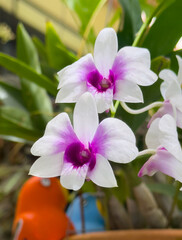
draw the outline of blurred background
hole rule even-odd
[[[42,42],[45,42],[45,35],[48,30],[48,22],[51,22],[51,26],[53,26],[54,30],[61,40],[61,43],[71,52],[76,56],[81,45],[84,28],[81,31],[81,22],[79,18],[64,1],[58,0],[46,0],[42,1],[34,0],[0,0],[0,51],[16,58],[17,54],[16,38],[17,26],[21,21],[30,36],[35,38]],[[7,115],[3,117],[3,113],[0,109],[0,129],[1,127],[0,135],[0,239],[5,240],[12,239],[11,232],[16,203],[19,191],[24,182],[28,179],[28,172],[31,165],[35,159],[30,153],[30,149],[31,145],[37,136],[33,139],[20,136],[21,129],[17,129],[17,125],[3,125]],[[110,0],[112,1],[99,1],[100,5],[92,26],[94,33],[91,37],[91,41],[93,42],[98,32],[111,21],[113,26],[117,29],[119,25],[119,15],[121,11],[121,8],[118,2]],[[18,76],[0,66],[0,79],[1,83],[7,83],[9,86],[19,90],[21,86]],[[49,61],[48,65],[51,72],[51,76],[63,67],[62,63],[54,64]],[[10,97],[7,104],[14,107],[10,111],[16,113],[16,107],[20,105],[15,95],[15,99]],[[6,95],[6,91],[4,92],[7,86],[1,84],[0,89],[0,105],[4,105],[3,94]],[[40,136],[42,135],[44,126],[38,126],[39,131],[41,127]],[[89,50],[84,47],[81,54]],[[92,46],[90,43],[89,51],[92,51]],[[54,104],[54,99],[52,99],[50,103]],[[10,88],[9,93],[13,95]],[[45,63],[43,60],[40,64]],[[68,108],[68,112],[72,111]],[[117,8],[117,15],[113,15],[116,13]],[[43,66],[44,70],[47,67]]]
[[[175,54],[182,56],[181,43],[182,29],[181,25],[182,19],[182,0],[177,0],[50,0],[0,0],[0,240],[12,240],[11,231],[17,198],[21,187],[28,178],[28,170],[36,158],[29,153],[32,143],[42,136],[47,122],[60,112],[65,111],[72,118],[74,104],[54,104],[57,91],[58,80],[56,74],[59,70],[72,63],[86,53],[93,52],[94,42],[99,31],[105,27],[112,27],[117,31],[119,48],[131,45],[138,35],[137,46],[149,48],[151,55],[151,68],[157,74],[164,68],[170,68],[177,73],[178,67]],[[142,228],[164,228],[169,221],[172,227],[182,227],[182,194],[179,190],[179,185],[172,179],[161,174],[157,174],[154,178],[138,178],[137,173],[149,156],[133,161],[129,166],[112,164],[118,183],[118,188],[105,190],[96,188],[92,183],[86,182],[83,187],[82,192],[96,192],[107,197],[108,203],[109,215],[112,224],[111,229]],[[130,126],[135,133],[139,150],[145,149],[145,135],[149,118],[157,109],[138,115],[131,115],[125,112],[122,108],[118,108],[116,117],[121,118]],[[140,108],[154,101],[162,101],[159,88],[161,83],[160,79],[150,87],[142,87],[145,104],[131,104],[130,107]],[[175,194],[177,200],[171,213],[171,208]],[[111,115],[107,112],[99,117],[101,119]],[[178,128],[179,140],[182,141],[182,132]],[[137,34],[144,21],[143,30]],[[72,194],[71,200],[76,196]]]

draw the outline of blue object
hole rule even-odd
[[[84,213],[85,227],[85,232],[89,232],[104,231],[105,229],[105,225],[104,220],[99,211],[96,204],[97,198],[88,193],[84,193],[82,196],[84,205],[83,209]],[[66,213],[67,213],[67,215],[74,225],[75,228],[77,233],[82,233],[82,229],[81,210],[81,205],[80,203],[81,199],[79,196],[74,199],[74,200],[69,206]]]

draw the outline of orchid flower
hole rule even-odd
[[[159,75],[160,78],[164,80],[164,81],[161,85],[161,93],[165,101],[164,102],[162,106],[152,117],[149,123],[149,125],[155,119],[161,117],[166,114],[169,114],[175,117],[177,126],[181,128],[182,128],[182,92],[181,88],[182,82],[182,58],[178,56],[176,56],[178,61],[179,68],[178,75],[175,74],[172,70],[166,69],[162,70]]]
[[[129,127],[122,121],[118,119],[110,118],[104,119],[99,125],[98,115],[95,101],[93,97],[90,93],[86,93],[81,96],[74,109],[73,120],[74,130],[71,124],[69,117],[66,113],[61,113],[51,120],[46,127],[44,136],[34,143],[31,149],[31,153],[36,156],[40,156],[31,167],[30,174],[40,177],[51,177],[60,176],[61,184],[66,188],[76,190],[80,189],[83,184],[85,179],[89,179],[99,186],[108,187],[112,187],[117,186],[116,180],[112,169],[109,163],[108,159],[114,162],[127,163],[133,160],[137,156],[138,151],[135,145],[135,136]]]
[[[56,100],[57,103],[66,103],[77,102],[80,96],[85,92],[89,92],[94,96],[96,103],[98,112],[101,113],[109,109],[112,105],[113,100],[117,100],[125,102],[143,102],[143,97],[141,89],[138,85],[145,86],[153,84],[157,79],[157,75],[150,70],[150,54],[147,49],[135,47],[124,47],[118,51],[118,44],[116,32],[111,28],[104,28],[99,34],[96,40],[94,48],[94,56],[88,54],[71,65],[66,67],[59,72],[58,73],[59,81],[58,89],[60,89],[57,95]]]
[[[182,150],[180,144],[178,140],[178,136],[176,128],[176,123],[173,117],[166,113],[163,117],[155,119],[152,123],[146,135],[146,144],[148,148],[152,148],[155,153],[149,159],[143,166],[140,170],[138,176],[148,175],[151,176],[158,171],[160,171],[165,174],[170,176],[179,181],[182,182]]]

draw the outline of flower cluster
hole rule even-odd
[[[178,76],[172,71],[168,69],[165,69],[160,72],[159,77],[165,81],[161,84],[161,93],[164,99],[163,105],[161,107],[158,111],[154,114],[149,123],[150,124],[154,119],[159,118],[166,114],[170,114],[171,115],[176,119],[176,123],[179,128],[182,128],[182,94],[181,90],[182,78],[182,61],[181,57],[177,56],[177,57],[179,68]]]
[[[94,56],[88,54],[71,65],[64,68],[58,74],[59,80],[58,93],[56,99],[56,103],[69,103],[76,102],[73,117],[73,128],[67,113],[61,113],[51,120],[46,127],[44,136],[37,141],[33,146],[31,150],[32,154],[36,156],[40,156],[30,169],[30,174],[41,177],[51,177],[60,176],[61,184],[66,188],[76,190],[80,189],[86,180],[92,180],[95,184],[105,187],[113,187],[117,186],[116,180],[110,164],[108,160],[119,163],[128,163],[135,159],[138,155],[135,137],[131,129],[121,120],[114,118],[106,118],[99,124],[98,114],[112,108],[114,99],[121,102],[133,102],[131,103],[143,102],[143,97],[141,89],[138,85],[145,86],[153,84],[158,78],[156,74],[150,70],[150,54],[147,49],[135,47],[124,47],[118,51],[118,45],[116,33],[112,28],[105,28],[99,34],[96,40],[94,50]],[[161,85],[161,93],[164,99],[160,109],[154,115],[149,123],[149,128],[146,138],[146,144],[149,152],[153,154],[141,169],[138,175],[142,176],[146,174],[151,175],[158,171],[160,171],[182,182],[182,151],[179,143],[176,129],[176,125],[182,128],[182,97],[181,92],[182,70],[182,59],[177,57],[179,65],[179,72],[177,77],[171,70],[162,70],[158,76],[165,81]]]

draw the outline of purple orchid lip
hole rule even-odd
[[[108,89],[110,88],[114,88],[115,78],[114,79],[114,74],[112,70],[109,70],[109,74],[108,78],[102,76],[96,68],[94,71],[88,73],[87,78],[87,82],[88,88],[90,84],[91,85],[96,88],[98,92],[104,92]]]
[[[64,161],[71,163],[73,166],[73,168],[77,168],[81,167],[85,164],[87,164],[89,165],[89,169],[92,170],[94,168],[96,161],[95,155],[92,151],[91,147],[89,146],[88,150],[81,142],[75,142],[69,145],[68,145],[65,151],[64,157]]]

